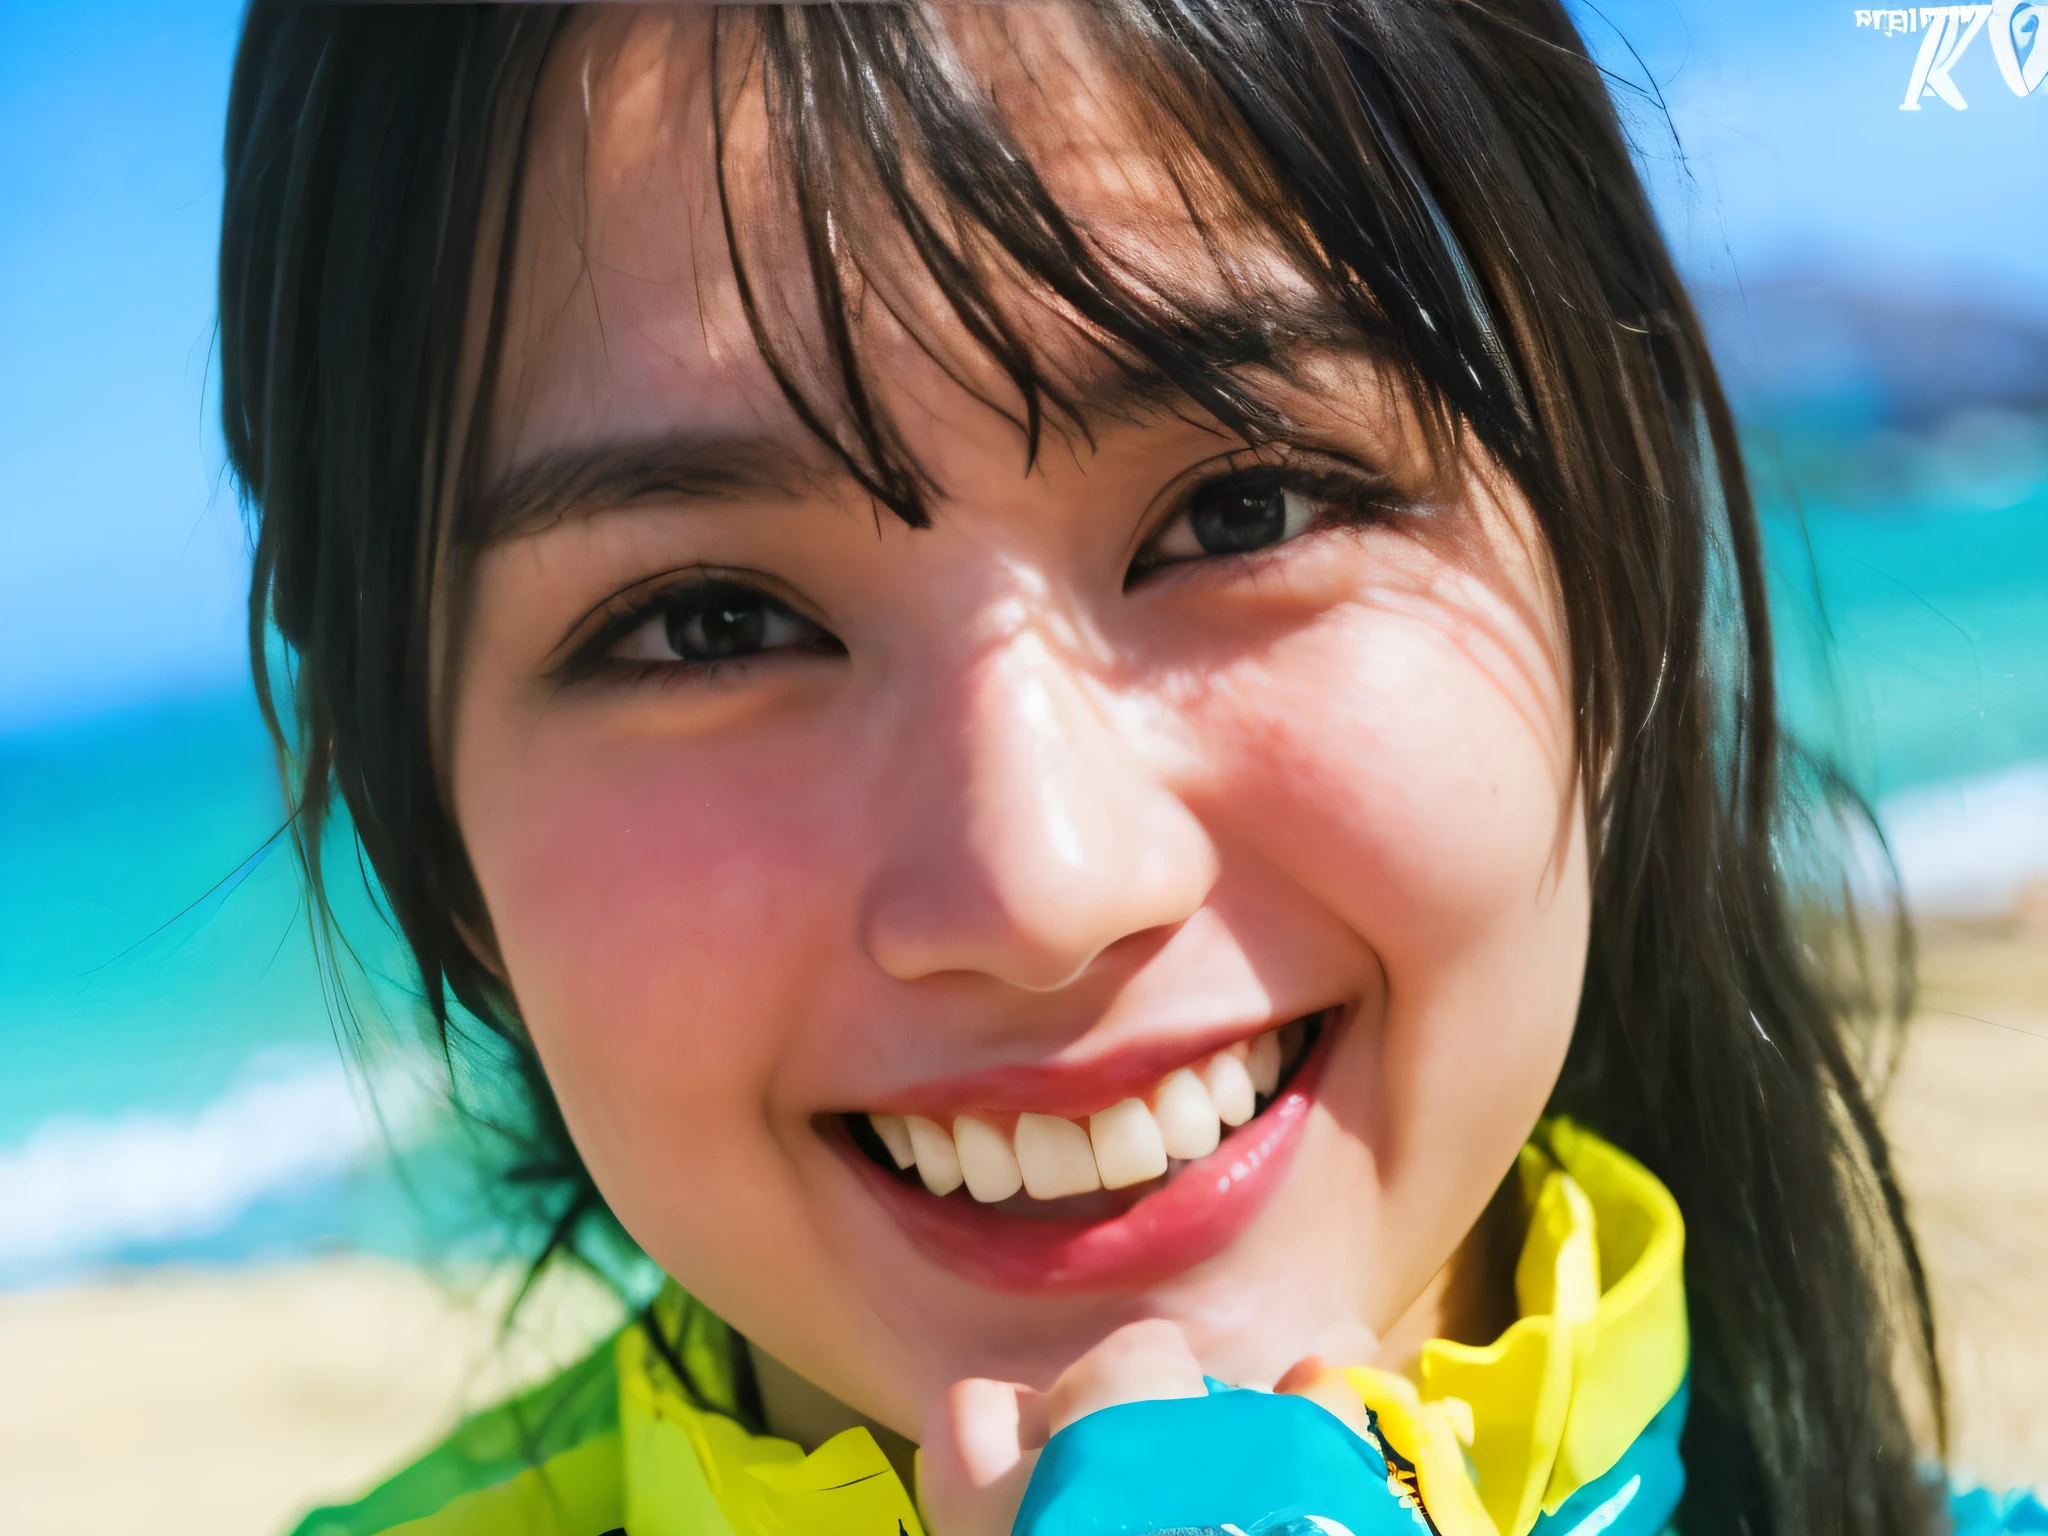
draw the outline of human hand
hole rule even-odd
[[[919,1499],[932,1536],[1009,1536],[1040,1452],[1051,1436],[1087,1414],[1122,1403],[1207,1395],[1202,1369],[1179,1326],[1157,1318],[1119,1328],[1067,1369],[1046,1393],[1015,1383],[973,1377],[953,1384],[927,1420],[919,1461]],[[1335,1371],[1311,1355],[1295,1363],[1277,1383],[1274,1391],[1308,1397],[1360,1433],[1367,1425],[1362,1405]]]

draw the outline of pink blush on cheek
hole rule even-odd
[[[525,769],[516,783],[535,792],[530,804],[505,806],[471,842],[484,848],[478,870],[516,996],[546,1056],[553,1035],[603,1035],[607,1048],[641,1060],[643,1071],[675,1070],[695,1083],[760,1068],[778,1048],[771,1021],[801,1016],[797,994],[827,965],[815,942],[830,925],[820,896],[844,885],[831,878],[832,844],[801,814],[816,789],[777,781],[779,774],[721,775],[670,743],[603,757]]]
[[[1528,903],[1563,850],[1579,806],[1576,784],[1555,740],[1569,722],[1530,721],[1527,710],[1431,626],[1370,610],[1293,638],[1210,692],[1192,731],[1205,746],[1209,821],[1231,826],[1342,915],[1348,926],[1375,945],[1467,935],[1487,926],[1485,915]]]
[[[775,1272],[779,1266],[822,1267],[803,1216],[792,1137],[807,1137],[814,1084],[798,1077],[831,1071],[835,1056],[805,1034],[837,1016],[829,1003],[844,975],[831,956],[833,878],[838,848],[804,824],[811,798],[772,771],[737,782],[676,741],[586,747],[567,731],[555,742],[540,741],[504,787],[518,793],[464,830],[482,848],[478,869],[518,1005],[576,1145],[608,1202],[646,1249],[692,1286],[724,1294],[719,1265]]]

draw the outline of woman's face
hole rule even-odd
[[[1213,1375],[1258,1383],[1309,1351],[1356,1358],[1423,1291],[1477,1217],[1541,1110],[1567,1046],[1581,983],[1589,892],[1564,636],[1543,548],[1523,500],[1485,464],[1432,481],[1413,425],[1362,352],[1294,343],[1269,391],[1294,428],[1257,452],[1183,403],[1128,389],[1070,346],[1094,441],[1056,438],[1027,466],[1021,435],[872,304],[860,324],[879,392],[937,490],[925,530],[874,508],[793,418],[749,336],[723,249],[702,70],[708,18],[639,10],[589,23],[552,65],[525,201],[489,475],[497,521],[450,664],[452,798],[488,911],[489,937],[579,1148],[626,1228],[689,1291],[803,1377],[913,1435],[936,1392],[970,1374],[1043,1384],[1113,1327],[1151,1315],[1178,1320]],[[1117,122],[1060,12],[1003,10],[1010,43],[968,37],[1055,193],[1095,235],[1185,294],[1222,293],[1213,255],[1155,196],[1162,174]],[[1251,250],[1281,337],[1308,288]],[[1055,351],[1057,320],[1020,299]],[[890,1140],[921,1155],[898,1172]]]

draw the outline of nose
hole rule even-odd
[[[927,694],[902,760],[916,765],[898,780],[888,854],[869,891],[862,920],[867,951],[888,975],[907,981],[947,972],[979,973],[1034,992],[1056,990],[1080,976],[1109,946],[1134,935],[1178,925],[1199,909],[1218,877],[1217,853],[1203,825],[1162,779],[1082,677],[1083,665],[1030,632],[1012,637]]]

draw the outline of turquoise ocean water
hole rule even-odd
[[[1842,762],[1859,788],[1879,801],[1914,788],[1984,776],[2048,758],[2048,485],[2004,508],[1873,513],[1810,503],[1801,518],[1779,503],[1764,522],[1774,577],[1773,602],[1785,714],[1802,736]]]
[[[337,912],[351,946],[353,1016],[340,1013],[316,963],[296,865],[281,837],[282,795],[251,691],[162,701],[59,728],[0,735],[0,1161],[0,1287],[56,1281],[94,1264],[229,1260],[342,1247],[421,1255],[464,1236],[464,1221],[447,1210],[465,1178],[451,1160],[459,1137],[430,1107],[439,1085],[429,1053],[391,1049],[418,1037],[395,942],[363,891],[342,883]],[[344,1033],[368,1043],[368,1072],[344,1071]]]
[[[421,1215],[380,1148],[388,1138],[433,1165],[432,1082],[385,1072],[376,1099],[386,1123],[367,1117],[362,1085],[341,1072],[336,1022],[313,960],[294,863],[276,834],[283,808],[265,737],[247,690],[156,703],[77,724],[0,736],[0,1228],[0,1285],[43,1284],[108,1261],[229,1260],[346,1246],[415,1253],[462,1222]],[[1802,733],[1836,753],[1879,805],[1909,804],[1929,787],[2031,774],[2048,764],[2048,473],[2002,505],[1844,507],[1809,498],[1798,515],[1779,497],[1767,516],[1788,710]],[[1943,847],[1975,838],[1991,862],[2031,836],[2041,872],[2048,872],[2043,832],[1980,817],[1937,829]],[[341,915],[369,972],[400,975],[396,947],[360,894]],[[371,988],[403,1030],[409,1007],[400,985]]]

